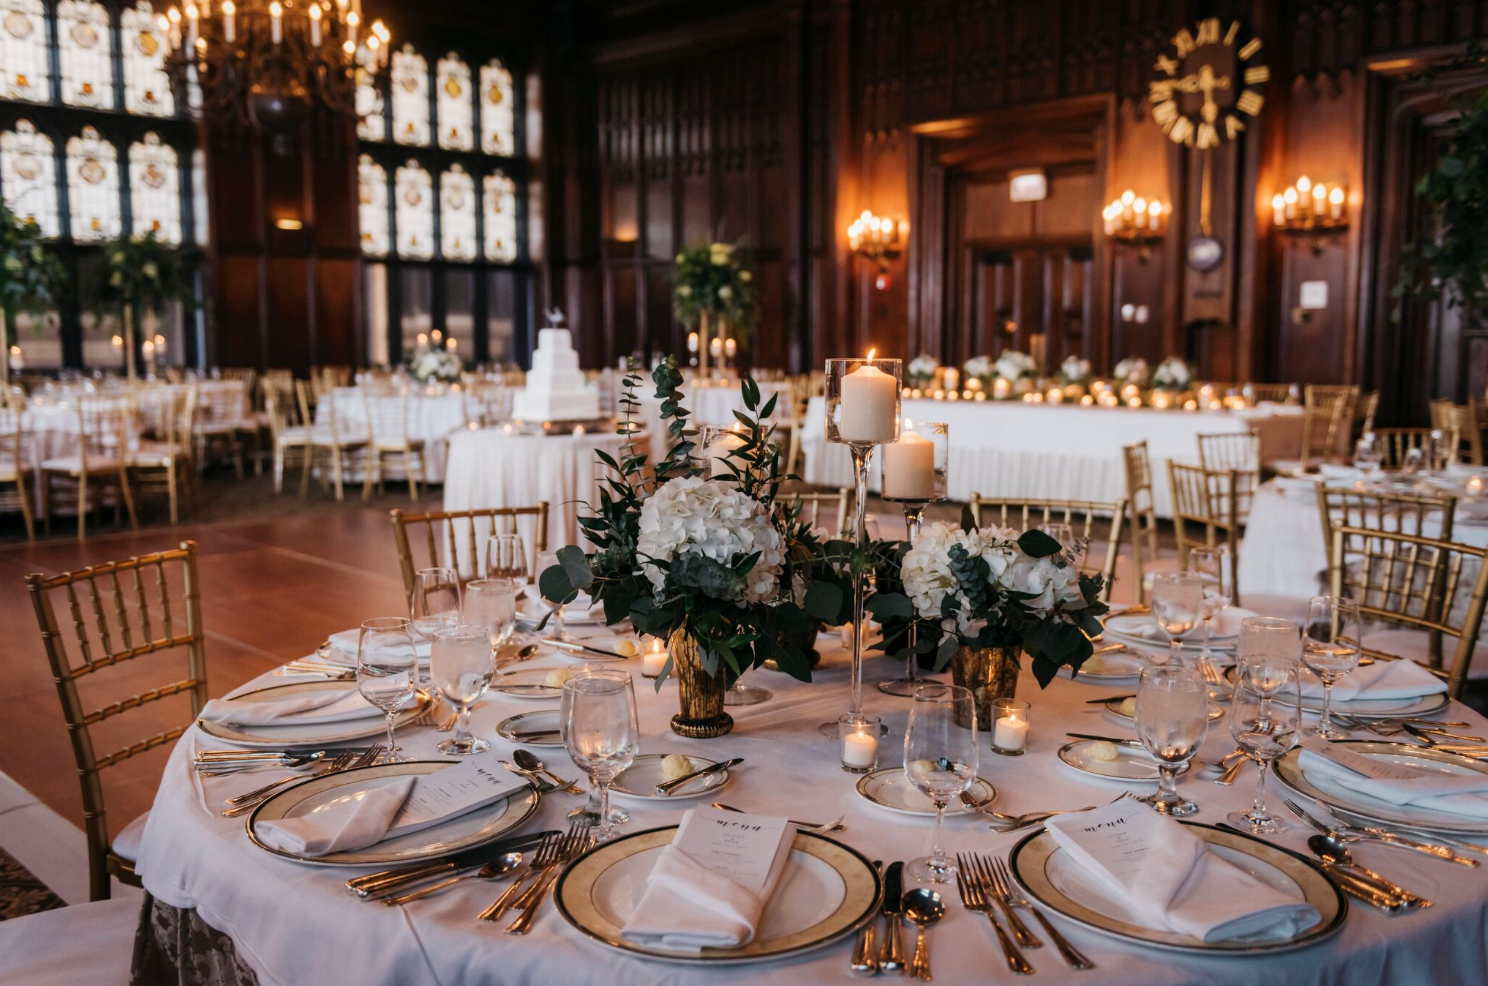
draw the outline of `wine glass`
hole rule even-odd
[[[638,752],[639,732],[636,702],[630,672],[611,669],[596,669],[570,677],[564,684],[560,704],[560,730],[566,748],[575,765],[589,774],[593,788],[599,792],[599,818],[595,840],[602,843],[615,837],[609,810],[609,787],[615,776],[632,764]]]
[[[516,588],[511,580],[498,578],[471,581],[465,587],[462,612],[465,623],[482,626],[487,629],[490,647],[493,653],[510,642],[516,626]]]
[[[1154,578],[1152,597],[1152,612],[1155,622],[1170,638],[1170,652],[1166,661],[1153,657],[1153,663],[1159,665],[1170,662],[1177,667],[1182,665],[1182,638],[1200,623],[1203,612],[1203,599],[1202,582],[1198,576],[1185,572],[1157,574]]]
[[[387,734],[387,755],[384,762],[400,762],[406,759],[398,756],[394,734],[397,712],[414,694],[418,676],[418,661],[409,619],[401,617],[379,617],[362,622],[359,635],[356,675],[359,693],[384,714]]]
[[[956,867],[945,851],[942,832],[943,814],[951,798],[968,789],[975,781],[978,769],[978,750],[975,708],[971,691],[964,687],[934,683],[919,686],[914,693],[904,743],[904,769],[909,781],[932,800],[936,813],[931,856],[917,859],[905,865],[905,873],[915,879],[935,883],[948,883],[956,877]],[[956,723],[958,719],[970,723],[966,729]]]
[[[1235,685],[1228,714],[1232,734],[1245,755],[1258,763],[1259,774],[1255,798],[1249,812],[1232,812],[1226,817],[1230,824],[1257,834],[1271,834],[1287,829],[1288,825],[1269,813],[1265,804],[1265,783],[1269,766],[1294,746],[1300,736],[1302,719],[1299,678],[1297,663],[1270,653],[1238,657],[1235,673]]]
[[[1383,454],[1374,431],[1364,433],[1355,446],[1353,461],[1354,467],[1362,471],[1365,481],[1371,481],[1375,479],[1383,462]]]
[[[432,567],[419,570],[415,575],[412,605],[413,628],[425,641],[432,641],[435,631],[442,628],[457,625],[461,618],[461,606],[459,580],[456,571],[449,567]]]
[[[566,629],[565,616],[568,604],[559,604],[545,599],[542,604],[552,610],[553,620],[548,633],[549,637],[560,640],[572,640],[571,636]],[[539,557],[538,571],[540,573],[555,565],[559,564],[556,552],[545,552]]]
[[[1323,685],[1323,705],[1316,734],[1327,741],[1342,738],[1342,734],[1333,728],[1331,717],[1331,691],[1333,684],[1356,668],[1360,657],[1360,616],[1356,601],[1336,596],[1322,595],[1311,598],[1303,631],[1302,660],[1306,667],[1316,675]]]
[[[1232,598],[1234,583],[1233,558],[1227,545],[1217,545],[1212,547],[1195,547],[1190,549],[1187,564],[1188,573],[1196,576],[1200,580],[1202,597],[1202,615],[1204,634],[1200,662],[1201,669],[1209,666],[1211,658],[1211,646],[1212,620],[1221,614]]]
[[[1296,671],[1302,653],[1301,630],[1297,623],[1281,618],[1254,616],[1242,620],[1237,649],[1237,661],[1247,659],[1257,666],[1253,672],[1253,685],[1262,691],[1278,689]]]
[[[1194,756],[1206,735],[1208,722],[1208,691],[1204,677],[1194,669],[1178,666],[1146,668],[1141,673],[1136,700],[1136,732],[1143,746],[1158,763],[1160,775],[1159,791],[1141,799],[1160,813],[1187,818],[1199,810],[1195,803],[1182,797],[1176,790],[1177,771]]]
[[[485,574],[488,579],[509,579],[519,588],[525,587],[529,577],[528,556],[522,535],[515,533],[490,535],[487,543],[486,566]]]
[[[494,671],[494,656],[489,628],[485,625],[465,623],[436,630],[431,647],[431,679],[442,694],[457,710],[457,724],[454,736],[439,743],[436,750],[445,755],[467,755],[485,752],[491,747],[486,740],[472,736],[469,730],[469,717],[471,708],[487,690]]]

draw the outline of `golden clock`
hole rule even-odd
[[[1224,139],[1234,139],[1247,128],[1247,119],[1257,117],[1265,103],[1262,89],[1270,77],[1269,68],[1260,60],[1262,44],[1257,36],[1242,41],[1240,23],[1234,20],[1226,27],[1219,18],[1209,18],[1199,22],[1192,32],[1185,27],[1172,38],[1170,46],[1155,62],[1155,78],[1148,84],[1154,119],[1174,142],[1201,149],[1215,147]]]

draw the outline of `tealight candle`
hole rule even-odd
[[[1010,392],[1010,385],[1009,381],[1001,377],[997,377],[993,383],[993,395],[995,399],[1004,399],[1008,397]]]
[[[1029,703],[1015,699],[994,699],[991,703],[991,712],[994,717],[994,726],[992,740],[992,751],[1001,755],[1018,756],[1026,752],[1029,727]]]
[[[935,443],[911,430],[903,430],[898,441],[884,445],[882,495],[886,498],[898,500],[930,500],[936,497]]]
[[[880,718],[872,715],[848,713],[839,718],[839,733],[842,742],[840,758],[842,769],[850,773],[860,774],[872,771],[877,766],[880,728]]]
[[[1482,476],[1478,475],[1473,475],[1467,479],[1465,486],[1466,492],[1470,497],[1477,497],[1482,495],[1484,487],[1484,481]]]
[[[1063,390],[1058,387],[1051,387],[1047,393],[1047,402],[1054,404],[1058,404],[1063,402],[1064,396]]]
[[[897,383],[893,375],[886,373],[869,363],[865,363],[841,379],[840,420],[838,432],[842,441],[883,444],[894,441],[897,421]]]
[[[719,435],[705,450],[710,466],[710,477],[716,478],[733,476],[730,470],[729,453],[741,447],[745,442],[744,436],[732,431],[726,431]],[[736,459],[731,463],[737,467],[742,467],[745,463]]]
[[[960,379],[960,371],[955,368],[946,368],[944,372],[943,385],[946,390],[953,391],[959,389]]]
[[[660,638],[652,638],[650,649],[642,650],[642,673],[644,678],[653,679],[660,677],[670,655],[662,646]]]

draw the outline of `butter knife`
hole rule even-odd
[[[875,937],[879,914],[882,910],[882,901],[880,907],[858,932],[850,962],[850,971],[859,975],[873,975],[878,973],[879,967]],[[882,861],[875,859],[874,865],[881,878],[884,871]]]
[[[579,653],[599,656],[614,660],[628,660],[626,656],[614,651],[603,649],[572,641],[567,641],[549,637],[543,637],[541,642],[557,649],[572,653]]]
[[[728,760],[716,763],[683,775],[677,778],[655,785],[654,793],[659,796],[667,795],[689,781],[698,777],[729,769],[742,763],[744,758],[733,758]]]
[[[906,961],[904,956],[901,936],[902,920],[902,876],[903,862],[891,863],[885,876],[884,895],[882,907],[886,920],[885,937],[879,952],[878,965],[882,972],[894,975],[903,975],[906,970]]]
[[[1094,734],[1087,734],[1068,732],[1067,736],[1072,738],[1079,739],[1108,742],[1116,745],[1139,749],[1145,749],[1139,741],[1131,739],[1113,737]]]

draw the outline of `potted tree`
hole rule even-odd
[[[55,302],[65,281],[63,269],[52,248],[43,240],[42,231],[33,219],[19,217],[0,202],[0,386],[8,387],[10,383],[10,354],[14,321],[17,314],[24,312],[41,316]]]
[[[121,236],[103,246],[107,274],[97,300],[103,309],[117,312],[121,320],[128,379],[136,380],[136,336],[144,321],[157,319],[166,314],[173,303],[191,305],[195,299],[185,280],[178,249],[160,238],[151,230],[138,237]]]

